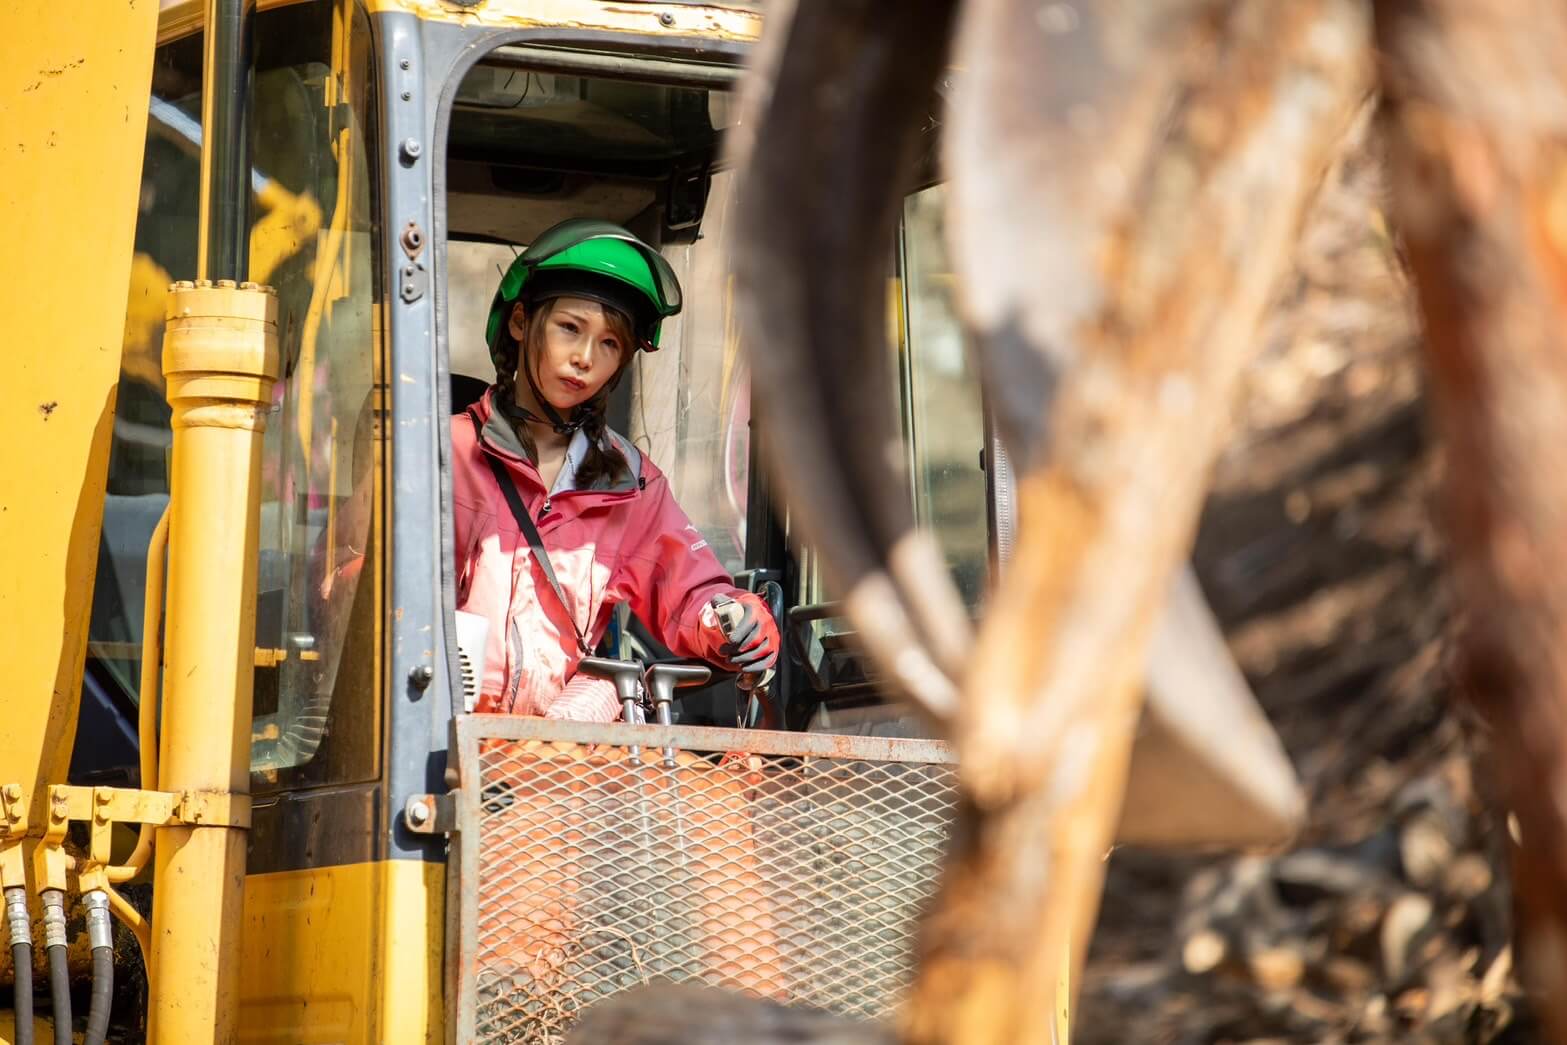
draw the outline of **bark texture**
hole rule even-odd
[[[925,926],[923,959],[905,1033],[914,1042],[1032,1042],[1052,1040],[1051,1008],[1093,925],[1103,868],[1123,789],[1148,636],[1190,538],[1235,385],[1275,280],[1287,265],[1301,215],[1369,85],[1369,26],[1363,6],[1350,1],[1137,4],[1048,5],[1040,16],[999,0],[974,0],[963,11],[955,64],[974,73],[959,89],[947,144],[959,281],[988,383],[1011,396],[1009,437],[1022,462],[1018,550],[988,612],[956,720],[967,802],[943,888]]]
[[[972,628],[932,537],[915,529],[892,400],[881,391],[893,387],[885,335],[886,282],[901,203],[926,126],[935,79],[945,59],[955,0],[910,0],[893,15],[877,0],[801,0],[769,9],[769,29],[748,79],[732,150],[734,164],[746,172],[739,185],[733,248],[742,336],[752,349],[753,386],[768,391],[755,404],[771,475],[790,506],[791,536],[819,551],[824,570],[885,679],[939,721],[953,714],[959,672],[971,649]]]
[[[1448,457],[1445,512],[1464,613],[1462,689],[1493,728],[1503,786],[1521,825],[1522,846],[1515,853],[1515,884],[1524,913],[1519,922],[1520,972],[1538,991],[1544,1017],[1557,1041],[1567,1036],[1567,786],[1567,483],[1557,459],[1567,440],[1567,64],[1567,8],[1540,0],[1503,0],[1482,4],[1453,0],[1405,1],[1376,7],[1376,32],[1384,58],[1385,120],[1397,225],[1403,237],[1423,313],[1431,401]]]

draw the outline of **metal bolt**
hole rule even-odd
[[[421,827],[428,823],[431,817],[431,810],[428,804],[422,800],[415,800],[409,803],[406,812],[408,823],[415,828]]]
[[[411,164],[419,159],[422,154],[422,145],[418,140],[412,137],[407,137],[400,143],[400,153],[405,164]]]
[[[400,96],[403,101],[410,101],[412,98],[412,91],[406,89],[402,91]]]
[[[399,68],[405,71],[411,69],[411,60],[405,57],[399,60]]]
[[[97,790],[95,793],[95,801],[100,806],[106,806],[110,804],[112,797],[107,791]]]
[[[675,16],[670,12],[665,12],[660,14],[659,19],[660,23],[666,27],[674,26],[675,20]]]
[[[424,244],[422,231],[416,222],[410,220],[405,227],[400,238],[401,245],[406,253],[411,257],[417,256],[422,250]]]
[[[433,667],[427,664],[420,664],[409,670],[409,681],[416,689],[421,691],[427,689],[434,680],[434,672]]]

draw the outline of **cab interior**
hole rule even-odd
[[[724,247],[734,181],[723,165],[722,136],[733,120],[736,99],[725,83],[737,70],[644,59],[611,77],[569,72],[573,53],[503,46],[470,69],[454,97],[445,158],[446,322],[443,340],[449,362],[454,413],[478,397],[494,375],[482,332],[492,293],[507,264],[538,233],[566,217],[594,217],[617,222],[661,249],[681,277],[686,310],[665,324],[659,353],[639,355],[611,401],[610,426],[629,437],[669,475],[680,502],[742,588],[776,580],[785,594],[777,610],[786,646],[772,696],[778,723],[805,729],[826,700],[841,708],[874,701],[874,688],[832,604],[818,600],[809,568],[789,546],[779,507],[771,504],[750,436],[750,387],[735,332]],[[680,692],[675,721],[725,726],[760,722],[764,708],[745,705],[730,679],[718,674],[710,686]],[[624,609],[599,650],[602,655],[656,661],[673,657]]]

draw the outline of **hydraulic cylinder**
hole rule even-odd
[[[276,295],[256,284],[175,283],[169,297],[163,359],[173,431],[164,685],[158,788],[170,792],[192,792],[217,799],[248,794],[248,761],[253,687],[261,448],[278,367]],[[234,823],[191,823],[157,829],[148,1040],[155,1043],[235,1041],[246,832]]]

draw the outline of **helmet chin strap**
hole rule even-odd
[[[514,402],[502,404],[508,414],[521,417],[527,421],[550,425],[557,434],[569,436],[581,429],[591,417],[591,408],[587,403],[574,408],[571,419],[563,419],[548,401],[537,385],[530,367],[525,364],[518,368],[523,371],[535,401],[545,413],[545,418]]]

